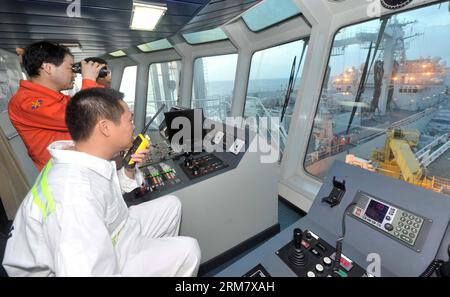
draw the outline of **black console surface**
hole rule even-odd
[[[188,164],[186,164],[186,161],[179,163],[179,165],[187,176],[192,180],[192,179],[211,174],[225,168],[229,166],[218,157],[211,153],[197,157],[193,156]]]
[[[165,159],[164,162],[146,164],[140,168],[144,175],[146,183],[145,187],[139,188],[129,193],[123,194],[125,202],[129,206],[136,205],[163,196],[218,175],[233,169],[238,166],[245,153],[246,152],[242,152],[237,155],[227,152],[218,152],[210,153],[203,152],[188,156],[178,156],[172,159]],[[186,164],[186,159],[191,159],[190,163]],[[193,169],[199,170],[196,173]],[[197,166],[197,168],[192,167]]]

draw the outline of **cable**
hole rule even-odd
[[[341,232],[342,232],[340,237],[338,237],[336,244],[336,248],[335,259],[333,265],[333,271],[337,271],[339,269],[342,251],[342,245],[345,235],[346,231],[345,224],[345,219],[347,211],[353,206],[357,205],[357,203],[355,202],[351,202],[345,209],[342,218],[342,228]]]
[[[430,277],[436,270],[437,274],[440,267],[441,267],[444,262],[441,260],[435,260],[437,259],[433,260],[423,273],[419,276],[422,277]]]

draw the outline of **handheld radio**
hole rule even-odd
[[[132,146],[128,151],[124,157],[122,162],[124,166],[128,168],[132,168],[135,166],[135,162],[131,160],[131,156],[137,152],[138,152],[144,149],[150,144],[149,137],[145,134],[147,130],[158,115],[164,108],[166,104],[162,104],[162,105],[156,113],[150,120],[141,132],[134,140]]]

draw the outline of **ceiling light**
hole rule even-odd
[[[72,53],[81,53],[83,52],[82,47],[79,43],[73,42],[75,43],[67,42],[61,42],[63,43],[59,43],[59,44],[68,48],[71,52]]]
[[[143,30],[150,31],[154,30],[161,18],[165,13],[168,8],[164,5],[153,5],[137,2],[133,2],[133,7],[130,28],[134,30]]]
[[[126,53],[122,50],[117,50],[119,51],[115,51],[108,54],[112,56],[115,57],[119,57],[126,56]]]

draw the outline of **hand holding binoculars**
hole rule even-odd
[[[106,77],[109,73],[110,72],[107,67],[108,66],[105,66],[101,68],[99,73],[98,78],[102,78]],[[81,73],[81,62],[79,62],[72,65],[72,71],[75,73]]]

